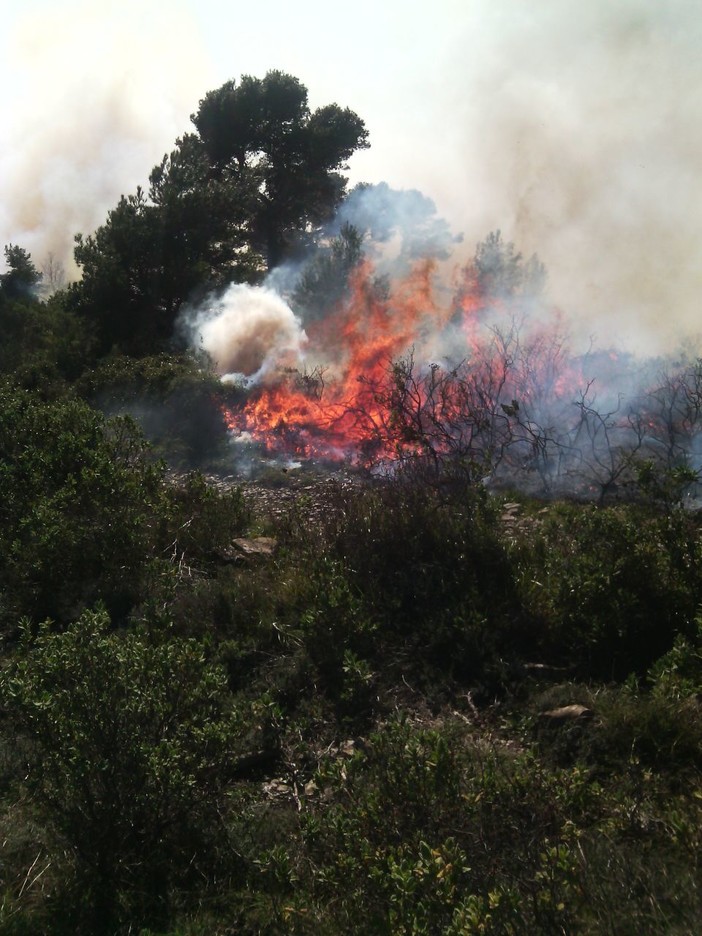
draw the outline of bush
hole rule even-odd
[[[562,932],[569,924],[578,860],[574,822],[590,795],[578,771],[548,774],[529,756],[514,757],[497,748],[486,748],[449,724],[427,730],[402,720],[390,723],[370,737],[366,746],[349,760],[331,760],[318,778],[325,804],[308,818],[306,840],[312,871],[311,891],[333,933],[450,933],[475,932]]]
[[[690,634],[702,591],[702,537],[698,518],[679,510],[658,513],[634,504],[603,508],[564,505],[549,512],[532,546],[525,547],[518,558],[525,602],[535,616],[542,616],[545,648],[552,656],[577,666],[580,673],[597,678],[622,679],[632,672],[643,676],[651,665],[673,646],[676,636]]]
[[[154,518],[162,495],[162,469],[146,460],[144,441],[132,423],[124,419],[109,423],[83,403],[67,400],[45,403],[36,394],[0,387],[0,625],[12,628],[23,614],[38,620],[49,617],[59,621],[68,621],[98,599],[102,599],[115,617],[125,616],[140,594],[145,567],[153,539]]]
[[[194,641],[171,638],[165,643],[143,633],[112,632],[105,612],[87,612],[63,633],[55,633],[47,623],[35,634],[26,626],[14,662],[2,675],[0,694],[7,718],[5,726],[30,743],[26,778],[20,782],[35,798],[58,855],[68,849],[74,865],[74,890],[64,880],[62,897],[89,932],[107,932],[118,919],[166,920],[173,890],[195,880],[199,889],[208,878],[209,855],[217,836],[218,814],[228,783],[231,757],[241,725],[231,707],[223,673],[206,662],[201,645]]]
[[[129,415],[137,422],[157,454],[174,467],[187,470],[222,464],[229,465],[228,436],[222,405],[225,394],[231,397],[237,393],[233,388],[225,389],[217,376],[188,355],[159,355],[137,359],[124,356],[105,357],[92,371],[85,372],[76,384],[76,390],[85,399],[108,415]]]
[[[374,651],[384,668],[394,661],[427,684],[435,681],[436,671],[460,681],[489,679],[490,669],[528,640],[528,623],[522,615],[511,564],[496,523],[496,510],[482,490],[468,487],[443,493],[421,485],[393,482],[341,494],[327,515],[322,537],[326,567],[334,577],[335,586],[324,591],[328,595],[345,591],[353,597],[356,618],[374,633]],[[331,629],[341,626],[337,608],[325,614]],[[367,638],[358,645],[344,645],[358,654],[369,653]],[[337,643],[339,657],[344,649]]]

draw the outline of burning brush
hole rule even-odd
[[[575,356],[568,349],[560,314],[529,297],[487,295],[470,263],[449,291],[441,281],[436,261],[418,261],[405,276],[390,282],[380,279],[368,258],[354,269],[346,296],[323,317],[304,325],[281,296],[268,289],[237,285],[199,312],[190,326],[225,381],[237,381],[245,390],[245,403],[224,413],[233,440],[250,441],[269,457],[322,460],[387,470],[412,463],[437,472],[458,470],[469,479],[520,487],[536,494],[574,493],[599,499],[634,485],[651,464],[664,473],[685,469],[689,489],[702,463],[702,366],[693,360],[665,376],[628,355],[598,352]]]

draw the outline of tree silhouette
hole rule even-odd
[[[345,193],[346,180],[340,171],[354,150],[367,146],[367,130],[354,112],[334,104],[309,112],[306,89],[297,79],[276,70],[260,80],[245,75],[238,87],[233,80],[205,96],[192,120],[198,133],[186,134],[151,172],[149,189],[121,199],[102,227],[86,238],[78,237],[75,256],[84,276],[72,290],[72,305],[95,326],[98,354],[116,349],[136,356],[161,351],[172,342],[175,321],[183,303],[210,289],[234,282],[256,282],[291,249],[311,240],[334,211]]]

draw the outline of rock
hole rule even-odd
[[[594,716],[594,711],[581,704],[570,704],[548,711],[542,712],[540,716],[545,723],[553,726],[557,726],[569,723],[588,720]]]
[[[561,678],[563,674],[569,672],[570,668],[535,662],[526,662],[521,665],[521,670],[530,675],[548,677]]]
[[[503,524],[507,524],[510,525],[516,523],[516,522],[521,511],[521,507],[520,503],[510,502],[503,505],[503,512],[500,518]]]
[[[238,538],[232,541],[233,547],[238,550],[245,556],[249,557],[256,556],[273,556],[277,548],[277,539],[270,537],[254,537],[252,538]]]
[[[292,792],[292,788],[289,783],[280,778],[276,778],[263,784],[263,789],[269,796],[274,797],[289,796]]]
[[[225,564],[233,564],[264,560],[270,558],[275,554],[277,547],[277,539],[270,537],[241,537],[233,540],[230,546],[218,551],[217,558]]]

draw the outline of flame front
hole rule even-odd
[[[278,371],[273,380],[252,389],[243,408],[226,410],[226,421],[233,435],[253,439],[271,453],[284,453],[298,457],[365,462],[396,457],[399,442],[406,450],[415,444],[406,424],[400,431],[397,426],[398,360],[410,356],[429,378],[404,385],[402,405],[416,407],[416,445],[421,445],[420,420],[449,427],[466,418],[466,402],[458,387],[448,383],[439,390],[430,376],[437,360],[469,361],[472,379],[491,389],[493,409],[504,399],[527,398],[533,373],[518,374],[507,359],[510,353],[496,345],[494,333],[481,327],[486,305],[471,267],[462,270],[453,291],[442,286],[435,260],[423,260],[390,289],[378,279],[371,261],[364,261],[353,274],[348,299],[320,321],[305,326],[309,339],[306,370]],[[554,367],[544,346],[539,368]],[[562,375],[551,374],[551,392],[558,394],[554,381]],[[439,445],[450,445],[450,431]]]

